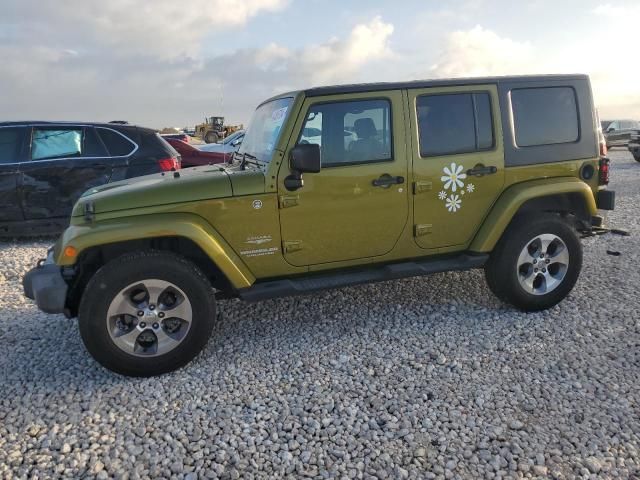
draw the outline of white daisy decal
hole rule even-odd
[[[464,189],[461,189],[460,192],[460,194],[464,196],[466,192]]]
[[[473,183],[469,183],[466,187],[466,190],[470,193],[474,192],[475,188],[475,185]]]
[[[444,187],[447,191],[450,187],[452,192],[456,192],[458,188],[463,188],[464,186],[463,180],[467,177],[466,173],[463,173],[464,167],[455,163],[451,163],[450,167],[444,167],[443,171],[444,175],[441,177],[441,181],[444,182]]]
[[[446,207],[448,211],[454,213],[461,208],[461,205],[462,201],[458,195],[454,195],[452,194],[447,198],[446,203]]]
[[[446,191],[440,191],[438,195],[438,197],[440,200],[444,200],[447,196],[447,195]]]

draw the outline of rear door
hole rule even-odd
[[[495,85],[475,85],[467,87],[413,89],[408,91],[409,109],[411,117],[412,139],[414,226],[415,241],[422,248],[429,249],[449,247],[454,249],[463,247],[470,241],[501,191],[504,180],[504,156],[497,90]]]
[[[27,158],[20,166],[20,193],[25,219],[32,220],[68,217],[74,204],[84,191],[90,188],[108,183],[112,172],[111,160],[103,143],[97,135],[93,127],[87,126],[72,126],[66,124],[62,126],[45,125],[32,127]]]
[[[25,135],[28,127],[12,127],[0,127],[0,223],[23,220],[23,215],[18,196],[18,190],[19,166],[24,154],[23,150]]]

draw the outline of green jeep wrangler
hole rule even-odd
[[[125,375],[148,376],[171,371],[189,362],[206,344],[216,320],[216,298],[236,297],[249,301],[445,271],[484,268],[489,288],[501,299],[527,312],[549,308],[567,296],[577,280],[583,259],[579,237],[605,231],[597,209],[613,210],[614,192],[606,190],[610,161],[601,155],[589,78],[579,75],[461,79],[321,87],[280,95],[262,103],[256,110],[244,140],[232,163],[157,174],[89,189],[74,207],[70,225],[47,255],[23,280],[25,292],[44,312],[78,316],[81,335],[88,351],[105,367]]]

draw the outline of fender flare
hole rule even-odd
[[[580,179],[573,177],[556,178],[535,180],[516,184],[506,190],[499,198],[484,221],[480,229],[475,236],[469,248],[470,251],[486,253],[492,251],[513,218],[519,210],[527,201],[538,198],[563,194],[577,194],[585,201],[586,210],[592,215],[597,215],[597,208],[594,194],[590,186]]]
[[[72,266],[83,251],[93,247],[98,247],[108,244],[162,237],[184,237],[196,243],[224,274],[234,289],[247,288],[255,282],[255,277],[241,259],[224,239],[208,222],[198,215],[186,213],[166,213],[123,217],[82,225],[70,225],[56,244],[54,251],[54,262],[60,266]],[[77,254],[73,257],[65,257],[65,249],[68,245],[75,247]]]

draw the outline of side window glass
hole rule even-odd
[[[325,103],[312,106],[309,111],[298,142],[316,144],[321,147],[322,167],[328,167],[359,164],[392,160],[391,106],[389,100],[364,100],[360,101]]]
[[[22,127],[8,127],[6,128],[0,128],[0,164],[12,163],[16,163],[20,161],[19,156],[25,129]]]
[[[113,130],[107,128],[97,127],[96,130],[100,138],[106,147],[109,155],[112,156],[127,156],[134,152],[136,146],[133,142],[123,135]]]
[[[416,104],[420,150],[421,157],[448,155],[467,153],[491,149],[494,145],[494,138],[490,99],[489,93],[480,93],[442,94],[419,96],[416,100]]]
[[[33,128],[32,140],[31,159],[35,160],[61,158],[80,156],[82,152],[82,128],[72,128],[68,129],[52,128]]]
[[[90,157],[104,157],[109,156],[104,145],[99,137],[93,128],[87,127],[85,130],[84,147],[84,151],[83,156]]]
[[[576,142],[579,138],[578,112],[575,91],[570,87],[547,87],[543,88],[529,88],[515,89],[511,91],[511,99],[515,130],[516,143],[518,147],[524,147]]]

